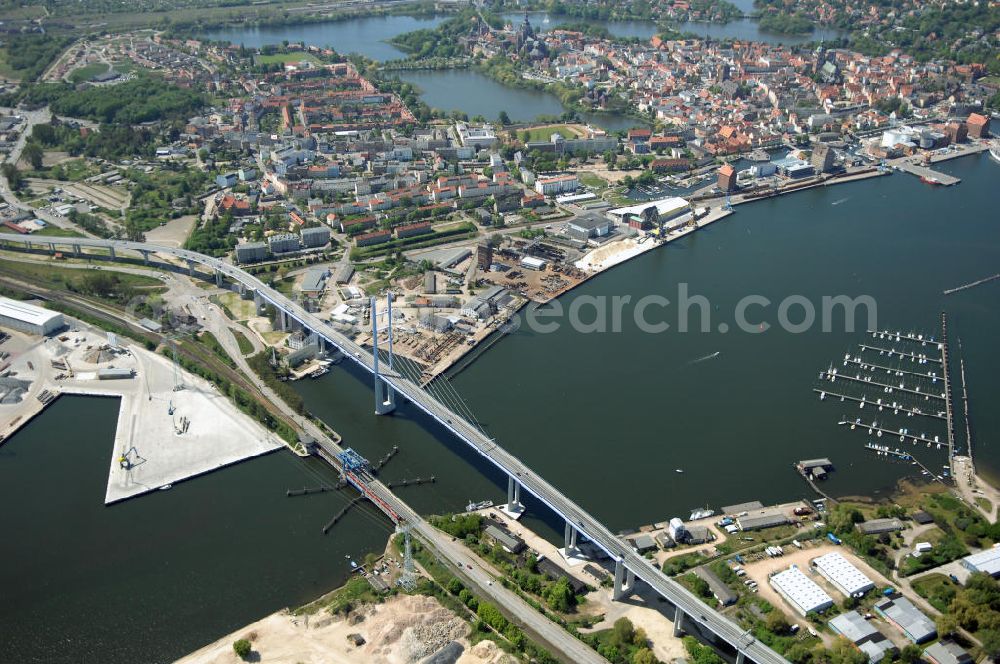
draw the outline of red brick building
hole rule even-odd
[[[726,192],[730,192],[736,190],[736,172],[733,166],[727,163],[722,166],[718,172],[718,185],[721,190]]]
[[[969,137],[979,139],[990,137],[989,127],[990,123],[990,118],[980,114],[972,113],[967,120],[968,134]]]

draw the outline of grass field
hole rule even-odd
[[[609,185],[607,181],[592,173],[586,172],[580,172],[578,174],[580,182],[586,186],[600,190],[605,188]]]
[[[931,573],[912,581],[912,586],[917,593],[926,599],[930,604],[943,613],[947,611],[950,604],[956,593],[957,585],[943,574]]]
[[[254,351],[254,346],[244,333],[234,329],[232,332],[238,344],[241,353],[247,355]]]
[[[85,237],[82,233],[72,229],[66,229],[51,225],[49,225],[33,234],[37,236],[60,237]]]
[[[52,179],[77,182],[100,173],[100,169],[90,164],[84,158],[69,159],[52,166],[38,170],[24,171],[25,177],[47,179]],[[54,153],[48,152],[49,157]]]
[[[81,83],[89,80],[95,76],[107,72],[110,67],[105,63],[92,63],[71,71],[68,78],[75,83]]]
[[[51,287],[69,286],[77,290],[85,290],[84,285],[88,277],[103,276],[111,273],[121,285],[136,288],[141,288],[148,291],[157,290],[166,290],[162,282],[154,278],[136,274],[117,272],[110,270],[80,269],[61,267],[51,264],[32,263],[19,261],[0,260],[0,270],[16,273],[20,279]]]
[[[218,302],[231,313],[235,320],[241,321],[246,320],[256,315],[255,308],[252,300],[244,300],[234,293],[225,293],[218,296]]]
[[[577,137],[577,132],[566,125],[550,125],[543,127],[538,127],[526,130],[522,130],[517,132],[519,138],[523,137],[525,131],[528,132],[530,141],[549,141],[552,135],[558,132],[566,139]]]
[[[289,53],[277,53],[266,55],[259,55],[255,57],[256,64],[262,64],[283,63],[307,61],[318,65],[320,62],[316,57],[309,53],[301,52],[293,52]]]

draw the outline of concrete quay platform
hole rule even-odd
[[[135,353],[137,377],[132,379],[133,385],[86,386],[64,385],[62,391],[92,394],[120,395],[122,400],[110,466],[105,503],[110,504],[154,490],[167,488],[178,482],[284,447],[283,443],[263,427],[243,414],[208,382],[189,374],[181,375],[183,388],[174,391],[173,364],[165,358],[142,350]]]
[[[894,164],[899,170],[913,174],[932,183],[950,186],[957,184],[961,181],[959,178],[936,171],[928,167],[906,160],[902,160]]]
[[[171,360],[129,343],[111,349],[103,332],[78,328],[43,340],[16,333],[3,346],[13,356],[9,369],[16,378],[31,382],[19,403],[0,404],[0,426],[8,439],[22,426],[43,411],[45,406],[37,397],[46,390],[55,395],[86,395],[121,399],[115,439],[110,453],[105,505],[153,491],[226,466],[285,447],[282,441],[241,411],[208,381],[178,369],[176,376],[180,389],[175,389],[175,372]],[[130,371],[132,377],[100,380],[98,371],[110,368]]]

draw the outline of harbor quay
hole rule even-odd
[[[9,355],[2,376],[6,393],[0,408],[6,440],[62,395],[86,395],[118,399],[119,411],[114,441],[109,441],[109,468],[105,504],[111,504],[152,491],[169,489],[176,483],[284,447],[281,441],[241,412],[209,382],[173,365],[170,359],[146,350],[132,341],[107,334],[67,317],[65,327],[44,338],[13,330],[0,346]]]

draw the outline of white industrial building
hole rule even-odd
[[[811,612],[821,612],[833,605],[833,599],[797,567],[793,565],[792,567],[771,577],[770,584],[800,615],[804,616]]]
[[[691,206],[688,200],[678,197],[667,198],[609,210],[606,214],[614,221],[621,225],[627,225],[630,218],[635,217],[642,218],[651,215],[651,209],[655,207],[656,219],[661,223],[665,223],[691,212]]]
[[[849,611],[830,620],[829,627],[835,632],[846,638],[867,656],[870,664],[879,664],[887,654],[893,655],[898,651],[892,642],[888,639],[857,611]]]
[[[48,335],[65,327],[63,314],[4,297],[0,297],[0,326],[38,335]]]
[[[839,552],[833,552],[814,559],[813,564],[819,572],[839,591],[847,596],[854,596],[862,594],[874,588],[875,584],[871,580],[852,564]]]
[[[981,572],[994,577],[1000,576],[1000,547],[995,547],[967,556],[961,560],[962,565],[972,572]]]
[[[548,263],[545,260],[537,257],[529,256],[525,256],[520,259],[519,265],[523,268],[538,271],[544,271]]]

